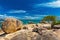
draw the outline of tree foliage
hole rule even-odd
[[[43,20],[48,21],[55,21],[56,20],[56,16],[47,16],[43,18]]]
[[[43,21],[52,22],[53,25],[56,21],[56,16],[46,16],[41,20]]]

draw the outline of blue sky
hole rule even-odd
[[[0,18],[12,17],[22,19],[40,19],[45,16],[50,15],[54,15],[60,17],[60,0],[0,0]]]

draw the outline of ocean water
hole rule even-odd
[[[27,23],[32,22],[36,24],[40,22],[40,20],[20,20],[24,23],[22,24],[29,24]]]
[[[27,23],[32,22],[36,24],[40,22],[40,20],[21,20],[21,19],[19,20],[23,22],[23,24],[29,24]],[[2,21],[1,19],[0,22],[0,29],[2,27],[2,23],[4,20]]]

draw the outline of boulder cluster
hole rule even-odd
[[[57,37],[55,33],[51,31],[47,31],[41,35],[35,32],[31,32],[30,30],[19,30],[19,31],[9,34],[8,34],[4,37],[0,39],[3,40],[60,40],[58,37],[58,35]]]
[[[4,22],[2,24],[2,31],[8,34],[2,35],[0,36],[0,40],[60,40],[60,36],[58,35],[57,35],[59,31],[57,33],[56,30],[48,30],[47,28],[38,26],[39,25],[31,24],[27,25],[29,24],[25,25],[23,25],[23,23],[21,21],[14,18],[6,18]],[[59,32],[59,34],[60,34],[60,33]]]

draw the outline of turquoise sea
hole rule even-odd
[[[36,24],[40,22],[40,20],[20,20],[24,23],[22,24],[29,24],[27,23],[32,22]]]
[[[22,20],[23,24],[29,24],[27,23],[32,22],[36,24],[40,22],[42,20],[29,20],[23,19],[25,20],[20,19],[21,22]],[[2,26],[2,22],[5,20],[0,20],[0,28]]]

